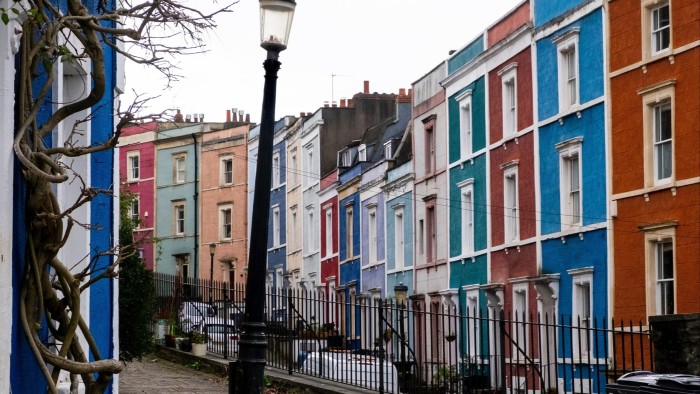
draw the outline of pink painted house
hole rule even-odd
[[[122,190],[127,191],[134,194],[135,198],[132,202],[129,211],[133,218],[138,218],[138,227],[134,233],[134,240],[141,243],[139,252],[147,268],[153,270],[156,255],[154,245],[152,241],[155,217],[154,212],[154,144],[155,134],[158,127],[157,121],[139,124],[134,124],[124,129],[119,141],[119,174]]]

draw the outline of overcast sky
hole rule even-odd
[[[407,88],[448,56],[449,50],[461,48],[518,4],[521,0],[298,0],[288,48],[279,55],[282,66],[278,77],[276,117],[316,111],[326,101],[348,98],[362,90],[363,80],[370,80],[370,92],[397,93],[400,88]],[[148,112],[158,112],[168,108],[180,108],[183,113],[205,113],[205,121],[224,121],[226,109],[237,108],[251,114],[251,121],[259,123],[264,79],[262,65],[266,55],[259,42],[259,0],[240,0],[233,8],[233,12],[218,17],[216,30],[208,34],[209,53],[181,57],[178,61],[184,78],[168,90],[164,90],[165,82],[158,74],[132,64],[126,64],[127,93],[124,99],[129,103],[133,98],[132,89],[145,94],[162,96],[152,102]]]

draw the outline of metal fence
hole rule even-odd
[[[647,328],[641,325],[605,319],[585,319],[560,316],[519,315],[492,308],[468,310],[462,307],[413,300],[402,306],[392,299],[381,299],[339,292],[326,295],[322,292],[269,287],[265,295],[269,366],[285,370],[290,374],[304,374],[383,392],[402,393],[522,393],[536,391],[550,393],[604,393],[606,385],[625,373],[637,370],[653,370],[653,348]],[[211,332],[207,351],[227,357],[236,357],[238,332],[243,319],[245,292],[243,287],[208,281],[184,282],[173,276],[156,273],[158,316],[162,332],[176,332],[177,327],[204,327]],[[193,318],[187,308],[203,311],[202,316]]]

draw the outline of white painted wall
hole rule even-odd
[[[12,250],[13,236],[12,232],[13,216],[13,165],[14,155],[12,151],[13,133],[9,131],[14,130],[14,81],[15,77],[14,56],[19,48],[20,35],[14,33],[20,30],[19,16],[12,13],[8,13],[11,19],[8,24],[0,23],[0,131],[0,192],[0,206],[2,210],[0,217],[0,316],[7,317],[0,320],[0,393],[10,393],[10,367],[12,320]],[[11,0],[0,0],[0,7],[8,9],[16,4]]]

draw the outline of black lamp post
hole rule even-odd
[[[210,273],[209,294],[209,299],[210,305],[213,305],[213,290],[212,292],[213,284],[213,276],[214,258],[216,247],[217,246],[214,242],[209,245],[210,257]]]
[[[400,351],[400,368],[398,368],[399,374],[399,388],[401,393],[406,392],[406,376],[405,376],[407,368],[405,356],[405,339],[404,316],[404,311],[406,307],[406,303],[408,288],[402,282],[397,285],[394,288],[395,295],[399,309]]]
[[[255,188],[253,200],[249,253],[248,272],[246,285],[245,312],[239,344],[239,362],[240,368],[236,377],[236,393],[262,393],[264,369],[266,364],[267,344],[264,315],[265,305],[265,276],[267,261],[267,240],[270,203],[270,189],[271,183],[277,73],[281,64],[278,60],[279,52],[286,49],[296,4],[294,0],[260,0],[261,36],[261,47],[267,51],[267,58],[264,62],[265,78],[256,172]]]

